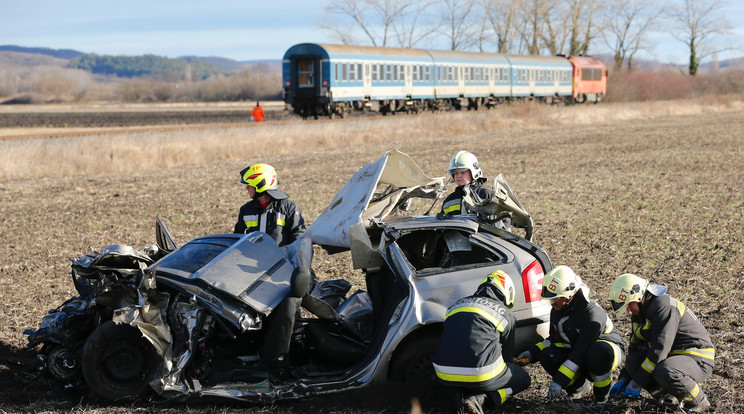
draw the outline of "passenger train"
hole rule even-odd
[[[549,103],[598,103],[606,93],[607,70],[604,64],[595,58],[580,56],[522,56],[501,54],[306,43],[291,46],[285,54],[282,62],[284,101],[296,113],[306,118],[310,116],[343,116],[354,111],[378,112],[384,114],[402,112],[411,113],[426,110],[475,109],[494,106],[508,101],[537,99]]]

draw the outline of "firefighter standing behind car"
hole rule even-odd
[[[631,313],[632,331],[628,358],[617,383],[611,393],[639,397],[642,388],[658,399],[670,393],[687,411],[702,412],[711,406],[699,384],[712,374],[714,366],[715,351],[707,330],[691,311],[680,301],[666,294],[666,286],[650,284],[648,280],[632,274],[623,274],[614,281],[610,289],[610,301],[618,317]]]
[[[557,266],[544,277],[542,288],[542,298],[550,301],[552,308],[550,318],[549,337],[518,356],[518,360],[530,363],[539,361],[542,366],[552,377],[552,382],[549,387],[548,396],[551,399],[562,396],[564,389],[570,399],[580,398],[592,389],[596,403],[605,403],[608,399],[611,387],[613,370],[621,364],[625,353],[624,342],[605,311],[594,301],[589,298],[589,289],[568,266]]]
[[[246,185],[251,200],[240,208],[238,219],[234,229],[234,233],[250,233],[254,231],[261,231],[270,235],[280,247],[291,243],[300,238],[305,233],[305,224],[303,218],[294,202],[290,201],[287,194],[279,190],[276,170],[271,165],[259,163],[251,165],[240,172],[240,183]]]
[[[456,215],[475,214],[472,207],[476,205],[483,205],[492,202],[492,192],[483,186],[487,180],[480,167],[477,158],[472,153],[465,151],[460,151],[451,159],[447,173],[451,177],[450,182],[453,182],[458,186],[451,194],[447,196],[443,203],[441,213],[449,215]],[[501,219],[488,219],[493,225],[511,232],[511,220],[509,216]]]
[[[482,404],[487,393],[496,406],[500,406],[511,396],[528,388],[532,380],[524,369],[511,362],[514,354],[515,326],[515,318],[509,310],[514,304],[515,292],[514,284],[509,276],[500,270],[487,275],[474,294],[459,300],[447,310],[440,347],[434,358],[434,368],[438,378],[452,394],[457,412],[461,412],[464,404],[471,412],[482,413]]]

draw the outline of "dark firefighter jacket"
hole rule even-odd
[[[286,198],[280,199],[273,198],[264,210],[258,201],[252,200],[242,206],[239,212],[238,220],[234,228],[234,233],[250,233],[254,231],[261,231],[268,234],[281,246],[290,244],[302,236],[305,231],[305,227],[304,220],[296,206],[295,203]]]
[[[687,309],[683,303],[666,294],[656,296],[647,292],[645,301],[641,306],[639,315],[631,317],[633,331],[630,342],[630,351],[647,350],[647,355],[641,366],[643,377],[635,382],[644,387],[651,382],[651,376],[655,369],[657,364],[671,355],[678,355],[683,354],[695,358],[707,360],[711,365],[714,363],[715,351],[708,332],[691,310]]]
[[[434,368],[438,378],[448,384],[473,388],[484,387],[496,381],[506,372],[506,361],[512,361],[514,352],[514,331],[515,319],[512,314],[497,297],[493,286],[486,286],[473,295],[460,299],[448,309],[444,324],[444,330],[440,346],[434,358]]]
[[[442,205],[442,213],[450,215],[473,214],[468,204],[464,202],[464,198],[466,195],[466,187],[475,205],[481,205],[490,202],[492,198],[492,192],[488,189],[479,185],[472,184],[467,186],[458,186],[451,194],[447,196]]]
[[[544,341],[533,346],[530,350],[535,359],[540,352],[551,345],[570,349],[567,359],[553,376],[553,381],[565,388],[573,381],[583,362],[588,349],[597,341],[604,341],[618,346],[620,350],[625,350],[625,343],[605,311],[593,300],[587,299],[580,290],[573,296],[573,300],[561,311],[551,310],[550,318],[549,337]]]

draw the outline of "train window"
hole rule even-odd
[[[362,81],[364,77],[363,67],[361,63],[359,63],[357,64],[357,68],[358,80],[361,81]]]
[[[347,80],[354,81],[356,80],[356,65],[352,63],[353,64],[349,64],[349,79]]]
[[[405,79],[404,65],[400,64],[402,65],[398,65],[399,70],[398,81],[404,81]]]
[[[298,69],[299,83],[298,81],[300,87],[314,87],[314,61],[311,59],[304,59],[298,61]]]
[[[385,64],[386,72],[386,80],[388,81],[392,81],[392,65],[387,64],[386,66]]]
[[[418,71],[419,67],[418,65],[414,65],[413,67],[412,65],[412,81],[418,81]]]
[[[429,81],[431,80],[430,77],[431,76],[430,71],[430,67],[428,66],[424,66],[424,71],[425,81]]]

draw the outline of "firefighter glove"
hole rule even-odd
[[[522,366],[532,363],[534,361],[532,353],[528,350],[521,353],[515,358],[514,362],[519,365]]]
[[[548,394],[548,398],[552,400],[552,399],[560,397],[562,393],[562,388],[557,382],[553,381],[550,385],[549,387]]]
[[[628,382],[627,378],[622,377],[618,379],[618,380],[612,387],[610,391],[610,395],[613,396],[622,394]]]
[[[631,380],[628,384],[624,391],[623,396],[628,397],[639,398],[642,390],[642,387],[635,382],[636,381]]]

